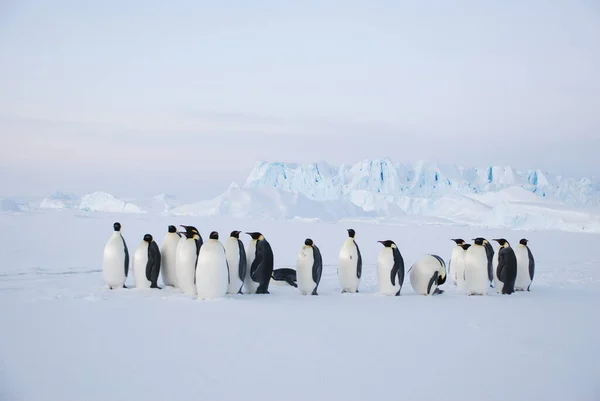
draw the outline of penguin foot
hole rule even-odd
[[[314,296],[318,295],[316,288],[314,291],[313,289],[313,293],[312,291],[311,295],[316,295]]]
[[[125,285],[123,285],[123,288],[127,289],[129,288]]]
[[[436,295],[443,294],[445,291],[438,288],[436,288],[433,293],[433,295]]]
[[[152,284],[150,288],[163,289],[160,287],[156,284]]]

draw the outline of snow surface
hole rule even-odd
[[[246,400],[462,400],[561,400],[591,401],[600,399],[599,342],[600,269],[597,249],[598,235],[555,231],[531,232],[426,224],[393,225],[364,222],[316,222],[138,214],[48,211],[35,213],[1,214],[2,234],[0,285],[0,400],[161,400],[165,399]],[[234,230],[261,230],[274,248],[276,267],[292,267],[305,238],[310,236],[323,254],[324,269],[318,297],[300,295],[295,287],[271,286],[271,295],[234,295],[213,301],[200,301],[171,290],[104,289],[100,264],[104,245],[111,234],[113,221],[120,221],[131,254],[146,232],[161,241],[169,224],[194,224],[205,237],[212,229],[224,234]],[[531,292],[504,296],[491,292],[485,297],[467,297],[448,284],[442,286],[446,293],[431,298],[414,294],[407,279],[400,298],[376,295],[375,261],[382,246],[375,241],[391,238],[397,242],[408,267],[425,253],[437,253],[448,261],[455,236],[466,238],[503,236],[514,244],[526,236],[536,259],[536,273]],[[360,294],[340,294],[336,276],[337,254],[349,227],[355,228],[364,263]],[[130,274],[126,285],[134,284]]]

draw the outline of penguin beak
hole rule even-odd
[[[382,240],[376,242],[383,244],[384,244],[385,241],[380,241]]]

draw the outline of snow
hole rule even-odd
[[[5,212],[20,212],[21,208],[17,202],[12,199],[6,198],[0,198],[0,211]]]
[[[114,212],[133,213],[144,213],[137,205],[116,198],[112,195],[104,192],[93,192],[95,193],[84,195],[82,198],[79,208],[86,211]]]
[[[512,400],[597,400],[600,395],[597,361],[600,353],[597,337],[600,327],[600,271],[596,245],[599,235],[553,231],[518,231],[413,223],[406,226],[367,222],[319,222],[141,214],[62,212],[44,212],[0,215],[2,234],[0,285],[0,400],[148,400],[173,399],[246,400],[362,400],[366,399],[453,400]],[[198,301],[173,289],[155,290],[126,289],[111,291],[104,289],[101,268],[103,247],[112,232],[113,221],[120,221],[131,253],[146,232],[161,241],[169,224],[195,224],[205,237],[214,229],[223,234],[235,230],[263,232],[274,249],[276,267],[292,267],[306,237],[311,237],[323,254],[323,276],[318,297],[300,295],[295,287],[271,286],[271,295],[232,295],[213,301]],[[447,283],[440,287],[447,292],[434,298],[415,295],[407,279],[401,297],[386,297],[376,294],[376,262],[381,246],[376,240],[393,239],[398,245],[408,268],[425,253],[436,253],[448,261],[455,237],[472,238],[479,236],[490,238],[503,236],[514,244],[526,236],[536,260],[536,273],[531,292],[504,296],[489,292],[487,297],[468,297]],[[363,257],[363,280],[358,294],[340,294],[336,274],[337,255],[350,227],[355,228]],[[126,285],[133,285],[131,273]]]

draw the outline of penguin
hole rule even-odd
[[[482,238],[476,238],[473,245],[466,247],[465,260],[465,265],[464,278],[465,282],[464,287],[468,295],[486,295],[489,284],[488,275],[488,258],[485,246]],[[463,250],[465,247],[463,244]]]
[[[145,234],[142,241],[135,251],[133,262],[134,278],[136,288],[155,288],[160,289],[157,284],[160,270],[161,260],[161,255],[158,247],[151,234]]]
[[[229,283],[227,293],[232,294],[243,294],[242,289],[247,267],[246,254],[243,242],[239,238],[240,231],[232,231],[225,244],[226,255],[229,268]]]
[[[197,229],[192,226],[182,226],[186,230],[184,233],[177,246],[176,255],[176,273],[177,285],[184,294],[192,295],[196,295],[195,277],[196,273],[196,264],[199,251],[201,247],[201,238]]]
[[[378,242],[384,245],[378,257],[378,268],[377,272],[378,282],[378,289],[380,294],[389,296],[393,295],[399,297],[404,280],[405,271],[403,258],[396,245],[393,241],[389,240],[379,241]]]
[[[104,248],[103,259],[103,272],[104,280],[109,289],[126,288],[125,283],[128,275],[129,267],[129,252],[125,241],[121,233],[121,225],[118,221],[113,224],[113,233],[108,240]]]
[[[177,287],[176,276],[176,255],[177,247],[181,238],[181,234],[177,232],[176,226],[170,225],[168,227],[168,231],[163,239],[160,251],[161,255],[161,264],[162,266],[161,271],[162,281],[165,286]]]
[[[249,273],[246,277],[250,293],[261,294],[269,294],[268,289],[273,270],[274,262],[274,256],[270,245],[268,242],[260,232],[246,232],[252,237],[252,241],[249,247],[249,251],[255,250],[252,258],[248,258],[247,262],[250,266]]]
[[[358,289],[362,273],[362,258],[360,250],[355,240],[355,229],[347,229],[348,237],[344,242],[339,252],[338,259],[339,259],[338,276],[342,294],[347,292],[352,293],[359,292]]]
[[[296,288],[298,287],[297,283],[297,273],[295,269],[289,268],[280,268],[278,269],[274,269],[271,275],[271,284],[281,285],[284,282],[291,286]]]
[[[463,283],[462,279],[464,276],[464,263],[460,263],[464,261],[464,254],[465,250],[461,247],[466,242],[462,239],[459,238],[451,240],[455,242],[455,245],[452,249],[450,260],[448,266],[448,270],[452,283],[453,284],[461,289]]]
[[[229,270],[224,246],[220,243],[218,232],[214,231],[209,234],[209,239],[204,243],[200,249],[196,265],[196,283],[197,297],[202,300],[219,298],[225,296],[227,292],[229,281]]]
[[[530,287],[535,273],[535,261],[530,249],[528,246],[528,239],[523,238],[514,250],[517,261],[517,276],[515,282],[515,291],[530,291]]]
[[[322,257],[319,248],[314,243],[312,239],[308,238],[304,241],[304,245],[298,254],[296,266],[297,266],[298,288],[303,295],[311,294],[312,295],[318,295],[317,291],[320,281],[322,273]]]
[[[440,289],[437,286],[444,284],[446,280],[446,266],[444,261],[440,256],[429,254],[420,258],[412,266],[409,271],[409,278],[413,289],[417,294],[426,295],[434,295],[441,294],[445,291]]]
[[[246,249],[246,256],[247,264],[246,275],[244,281],[244,292],[248,294],[255,294],[258,287],[258,283],[252,280],[251,275],[251,267],[254,261],[256,254],[256,246],[260,233],[245,233],[251,236],[251,240]]]
[[[489,286],[493,288],[494,276],[494,265],[493,263],[495,252],[491,244],[485,238],[479,237],[475,239],[481,239],[485,248],[488,262],[487,267],[488,274]]]
[[[500,244],[500,248],[498,251],[498,264],[496,270],[497,279],[502,282],[502,288],[500,292],[502,294],[511,294],[514,292],[515,282],[517,275],[517,261],[515,253],[506,239],[502,238],[498,239],[492,239]]]

